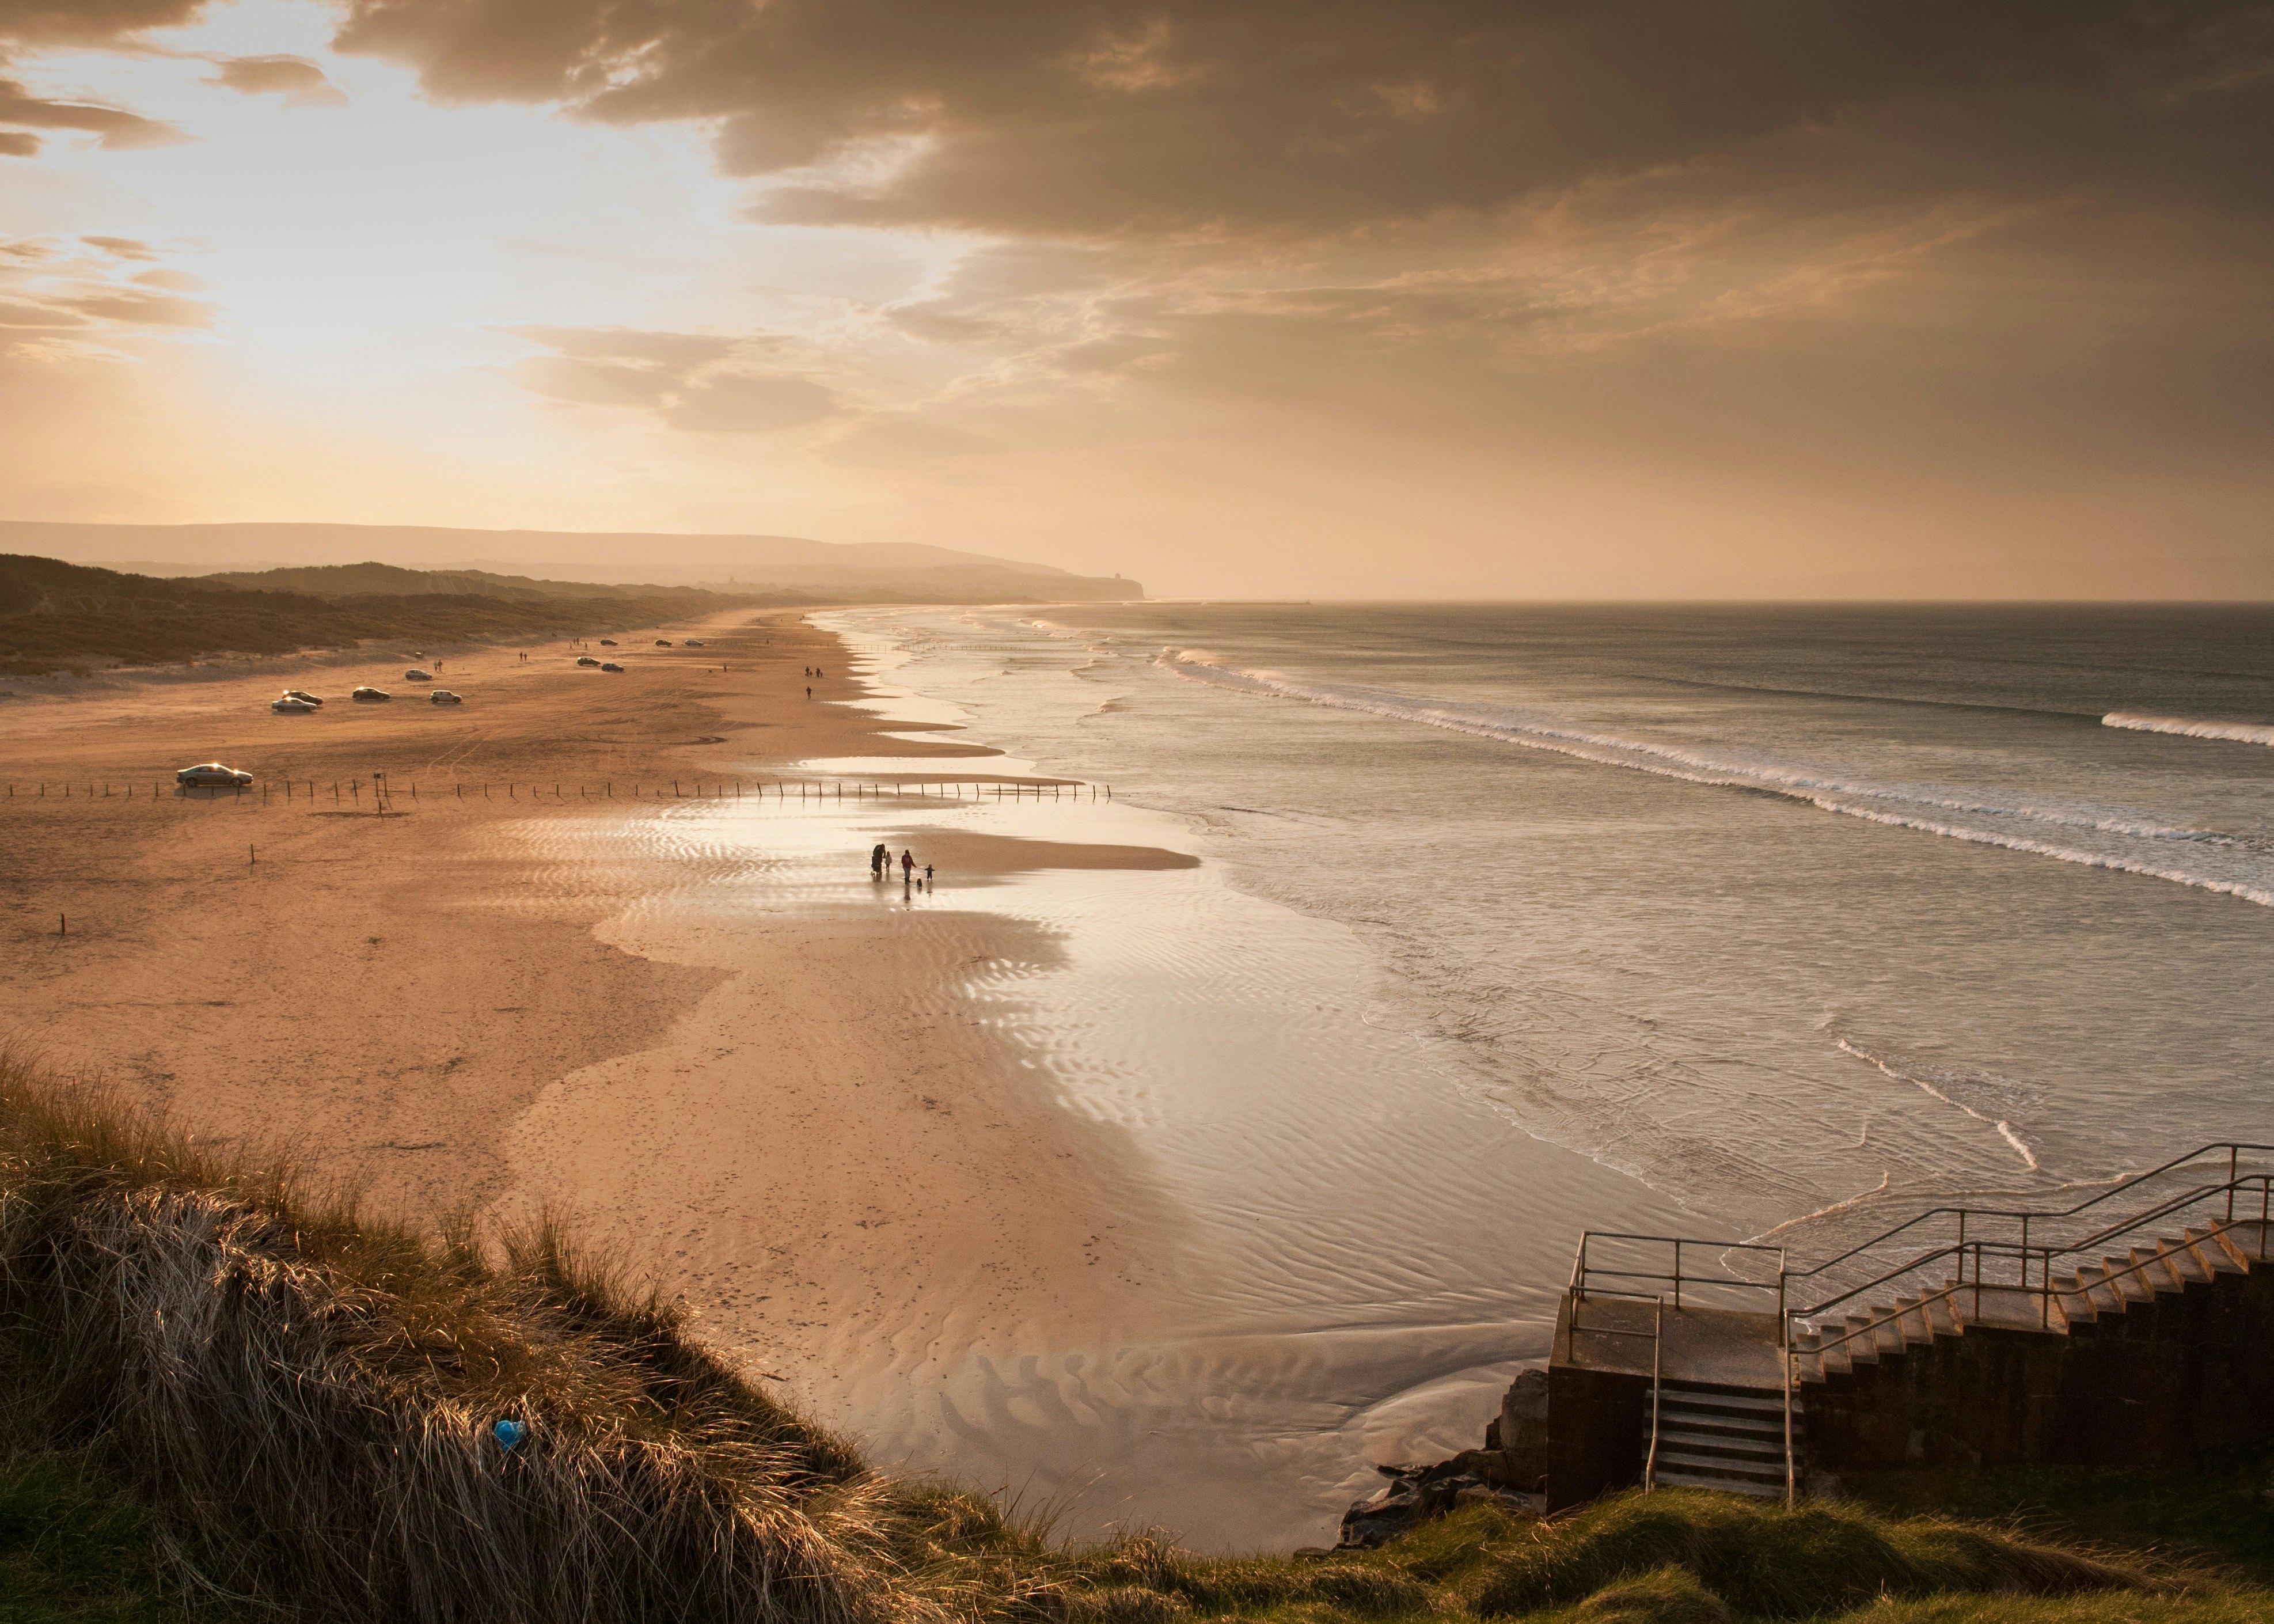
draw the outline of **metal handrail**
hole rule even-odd
[[[1590,1230],[1582,1233],[1575,1257],[1570,1289],[1577,1298],[1583,1301],[1590,1290],[1605,1290],[1590,1285],[1593,1279],[1671,1283],[1673,1307],[1682,1309],[1684,1282],[1721,1288],[1775,1293],[1780,1321],[1784,1320],[1786,1259],[1784,1248],[1758,1243],[1706,1241],[1694,1237]],[[1754,1281],[1734,1275],[1684,1274],[1683,1265],[1683,1248],[1705,1246],[1721,1255],[1732,1252],[1756,1252],[1776,1259],[1778,1275],[1775,1281]],[[1674,1255],[1672,1271],[1603,1267],[1589,1264],[1588,1254],[1591,1243],[1600,1241],[1639,1242],[1672,1247]]]
[[[1582,1330],[1592,1335],[1650,1337],[1653,1342],[1651,1430],[1642,1480],[1645,1493],[1655,1487],[1655,1472],[1660,1440],[1663,1371],[1663,1325],[1666,1304],[1663,1296],[1599,1288],[1595,1296],[1652,1304],[1654,1309],[1651,1328],[1646,1330],[1614,1327],[1581,1327],[1577,1311],[1587,1298],[1575,1295],[1566,1326],[1565,1358],[1573,1357],[1573,1342]]]
[[[2274,1145],[2225,1141],[2213,1143],[2172,1159],[2161,1165],[2117,1183],[2103,1192],[2066,1209],[2024,1211],[1982,1207],[1945,1207],[1929,1209],[1839,1254],[1804,1269],[1790,1271],[1794,1278],[1810,1278],[1937,1217],[1991,1217],[2019,1220],[2071,1217],[2187,1163],[2223,1151],[2228,1155],[2230,1181],[2236,1177],[2240,1153],[2274,1153]]]
[[[2222,1195],[2226,1198],[2224,1223],[2233,1225],[2235,1192],[2255,1185],[2262,1192],[2258,1260],[2266,1261],[2266,1229],[2274,1217],[2274,1173],[2255,1173],[2193,1189],[2063,1246],[2031,1246],[2024,1243],[1965,1241],[1921,1253],[1898,1267],[1806,1309],[1791,1309],[1788,1320],[1811,1318],[1946,1258],[1956,1261],[1957,1274],[1939,1289],[1922,1293],[1914,1307],[1951,1299],[1971,1289],[1976,1319],[1979,1320],[1985,1256],[2018,1259],[2020,1278],[2014,1286],[1995,1289],[2030,1291],[2029,1262],[2034,1256],[2039,1266],[2035,1292],[2039,1301],[2041,1324],[2049,1327],[2054,1291],[2052,1277],[2054,1259],[2083,1255],[2119,1237],[2147,1229],[2181,1210]],[[1818,1332],[1818,1354],[1841,1348],[1913,1310],[1890,1307],[1826,1342]],[[2105,1270],[2105,1284],[2139,1275],[2166,1259],[2160,1251],[2151,1257],[2127,1261],[2122,1267]],[[2071,1216],[2090,1202],[2063,1213],[2002,1214],[2022,1218]],[[1966,1261],[1969,1253],[1973,1259],[1972,1279],[1968,1280]],[[2157,1170],[2166,1171],[2187,1159]]]

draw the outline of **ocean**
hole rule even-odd
[[[1356,1450],[1470,1442],[1511,1361],[1537,1357],[1580,1228],[1775,1237],[1803,1258],[1953,1195],[2050,1200],[2218,1139],[2274,1140],[2274,615],[2263,609],[1146,604],[1017,608],[858,609],[815,617],[849,640],[893,713],[951,720],[1039,771],[1111,786],[1115,840],[1154,838],[1202,856],[1201,877],[1138,893],[1119,876],[1005,890],[986,906],[1030,912],[1072,944],[1064,966],[1002,995],[1064,1106],[1126,1132],[1133,1159],[1188,1215],[1170,1318],[1210,1350],[1178,1389],[1220,1387],[1224,1496],[1194,1500],[1234,1542],[1316,1533],[1366,1469]],[[1240,1458],[1298,1513],[1239,1520]],[[1341,1456],[1301,1441],[1332,1411]]]

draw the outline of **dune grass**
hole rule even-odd
[[[749,600],[677,589],[648,597],[541,595],[504,598],[479,592],[326,596],[139,575],[34,557],[0,554],[0,675],[19,676],[184,663],[222,655],[275,656],[309,648],[351,647],[360,643],[531,643],[661,624]]]
[[[2127,1558],[2006,1528],[1829,1502],[1785,1507],[1696,1492],[1619,1496],[1549,1523],[1474,1506],[1380,1550],[1321,1559],[1199,1556],[1148,1532],[1073,1549],[969,1492],[892,1481],[690,1343],[666,1307],[612,1282],[551,1229],[477,1241],[462,1225],[423,1235],[310,1194],[286,1175],[207,1158],[163,1124],[0,1055],[0,1620],[210,1617],[516,1621],[760,1620],[793,1624],[1148,1624],[1236,1617],[1309,1624],[1471,1617],[1679,1623],[1738,1619],[2147,1620],[2196,1624],[2274,1615],[2274,1596],[2162,1558]],[[510,1450],[493,1433],[501,1418],[528,1429]]]

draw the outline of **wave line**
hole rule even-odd
[[[2124,711],[2112,711],[2101,718],[2103,726],[2128,730],[2274,747],[2274,726],[2198,719]]]

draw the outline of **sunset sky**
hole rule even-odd
[[[0,517],[154,522],[265,519],[600,530],[736,530],[938,544],[1140,578],[1157,595],[2274,597],[2274,5],[2237,4],[1539,0],[1162,4],[847,0],[0,0]]]

